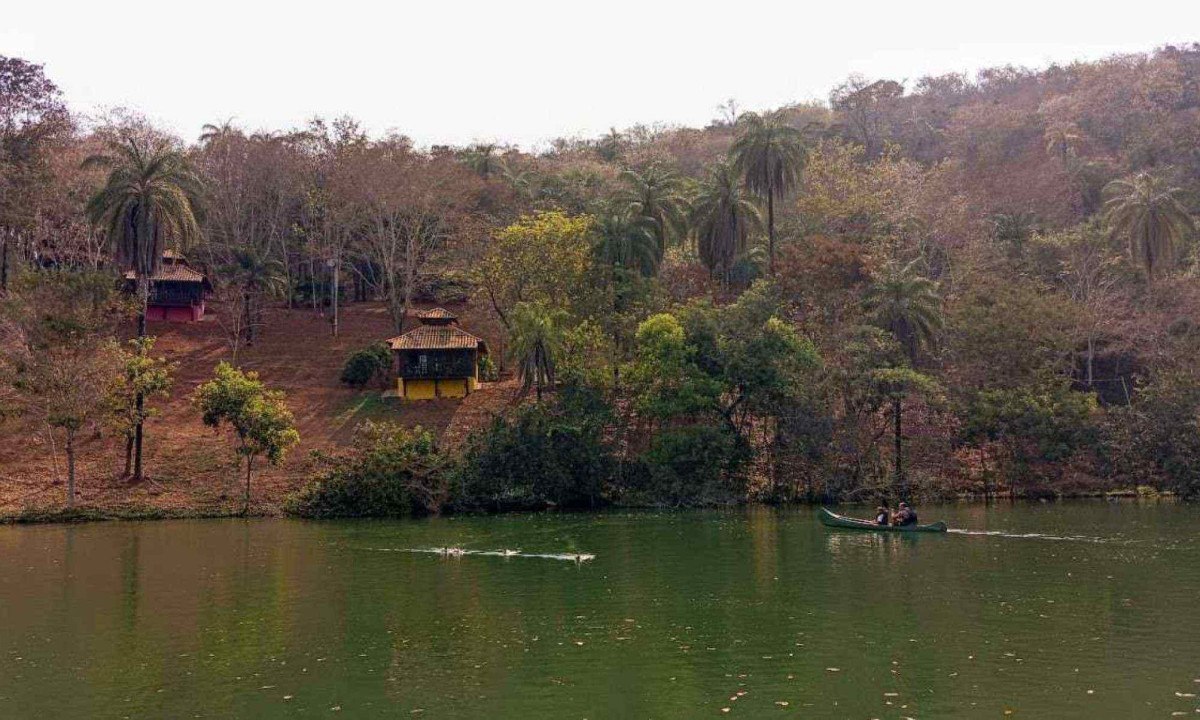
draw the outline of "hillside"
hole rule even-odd
[[[385,419],[411,426],[419,425],[441,434],[453,423],[455,437],[460,440],[475,424],[487,421],[486,409],[505,402],[511,385],[485,385],[466,401],[440,400],[405,403],[381,399],[379,387],[356,391],[337,381],[344,358],[355,349],[393,334],[385,307],[378,303],[349,303],[342,309],[339,338],[331,337],[329,318],[305,309],[268,308],[260,341],[240,353],[239,362],[244,369],[257,371],[270,386],[285,391],[303,439],[278,468],[264,467],[255,475],[252,495],[256,512],[276,513],[287,494],[305,482],[312,467],[311,451],[333,451],[349,443],[355,426],[365,419]],[[236,511],[241,487],[229,439],[203,426],[189,399],[195,388],[210,376],[214,365],[229,356],[219,318],[224,309],[219,307],[202,322],[190,324],[156,323],[149,330],[159,338],[155,350],[178,365],[175,387],[169,400],[160,404],[161,414],[147,423],[146,458],[149,480],[134,487],[119,478],[123,454],[120,438],[89,433],[81,446],[79,465],[79,504],[111,510],[152,507],[170,512],[222,513]],[[31,432],[24,422],[12,420],[0,427],[0,514],[62,504],[64,455],[43,428]],[[457,307],[467,328],[486,327],[486,318],[469,306]]]

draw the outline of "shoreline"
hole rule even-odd
[[[252,508],[246,515],[237,509],[207,509],[193,508],[171,509],[145,505],[131,505],[111,508],[88,506],[32,509],[18,512],[0,513],[0,526],[101,523],[106,522],[205,519],[285,519],[308,520],[279,508]],[[988,498],[967,494],[948,499],[943,498],[923,504],[929,506],[980,503],[1045,503],[1076,500],[1119,500],[1178,501],[1177,495],[1170,491],[1147,491],[1131,488],[1108,491],[1089,491],[1048,496],[1001,496]],[[773,503],[757,501],[748,501],[726,505],[671,508],[651,505],[608,505],[603,510],[657,510],[728,509],[748,507],[867,507],[874,502],[787,502]],[[477,514],[504,515],[537,512],[590,512],[586,510],[557,509],[552,507],[539,510],[508,510]],[[412,517],[344,516],[325,520],[350,521],[406,520]],[[469,513],[442,513],[446,515]]]

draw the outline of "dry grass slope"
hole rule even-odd
[[[407,425],[420,425],[441,434],[451,427],[457,443],[478,423],[487,422],[493,405],[503,406],[512,395],[507,383],[491,384],[469,398],[462,418],[455,418],[462,401],[440,400],[404,404],[380,399],[380,388],[357,391],[341,385],[338,379],[344,358],[355,349],[393,334],[385,307],[374,302],[344,306],[338,339],[331,337],[329,320],[310,309],[271,308],[265,315],[265,325],[255,346],[240,351],[239,363],[244,369],[257,371],[269,385],[286,392],[303,440],[279,468],[264,467],[255,474],[253,493],[255,513],[279,513],[285,496],[308,480],[312,450],[333,451],[349,442],[355,426],[364,419],[387,419]],[[223,514],[237,511],[240,488],[230,439],[204,427],[190,403],[190,396],[218,362],[230,356],[216,315],[196,324],[151,323],[151,332],[159,336],[156,350],[179,364],[174,391],[159,415],[147,424],[146,464],[150,478],[133,487],[119,477],[123,462],[122,440],[104,432],[85,438],[79,454],[79,504],[114,513],[132,510],[172,514]],[[60,442],[51,438],[46,427],[13,418],[0,426],[0,515],[57,510],[64,502],[64,459]],[[486,332],[488,322],[477,309],[456,307],[467,329]]]

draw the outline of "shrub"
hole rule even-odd
[[[1200,498],[1200,380],[1190,368],[1186,370],[1166,370],[1140,388],[1131,405],[1113,409],[1107,419],[1105,438],[1112,471],[1127,482],[1148,483],[1171,490],[1188,499]]]
[[[443,305],[463,303],[469,299],[474,289],[466,276],[459,272],[449,271],[442,273],[422,275],[417,280],[413,301],[421,303]]]
[[[593,507],[601,502],[603,488],[613,463],[610,450],[603,437],[603,429],[612,411],[596,391],[569,385],[562,388],[552,401],[521,408],[510,418],[498,418],[486,429],[471,437],[457,472],[453,493],[456,506],[465,509],[531,509],[549,506],[572,507]]]
[[[484,382],[495,382],[499,376],[499,372],[495,363],[489,355],[482,355],[479,360],[478,364],[480,380]]]
[[[748,448],[731,432],[719,426],[707,425],[667,428],[656,435],[650,447],[640,458],[642,468],[641,486],[636,492],[642,502],[671,506],[719,504],[738,501],[744,497],[746,490],[742,469],[749,456]]]
[[[308,518],[358,517],[395,517],[424,514],[440,509],[446,498],[446,477],[442,460],[433,435],[419,427],[410,429],[394,424],[367,421],[356,428],[353,449],[349,457],[322,457],[328,469],[288,500],[287,509],[292,514]]]
[[[968,442],[990,442],[999,447],[1011,485],[1030,479],[1042,479],[1047,470],[1058,471],[1077,454],[1096,447],[1096,428],[1093,416],[1097,407],[1094,395],[1073,391],[1064,380],[1039,385],[981,391],[973,396],[967,405],[961,433]]]
[[[391,351],[385,343],[379,342],[352,353],[345,361],[340,378],[341,382],[356,387],[361,388],[374,381],[383,378],[391,367],[392,362]]]

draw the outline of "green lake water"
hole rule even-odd
[[[0,527],[0,718],[704,718],[1137,718],[1200,716],[1200,508],[1171,504],[1082,502],[1042,505],[924,507],[921,520],[946,519],[952,533],[914,537],[826,530],[810,509],[512,515],[397,522],[310,523],[281,520],[227,520]],[[447,545],[478,551],[521,549],[517,557],[473,553],[448,558],[426,550]],[[582,564],[562,555],[580,552],[596,555]]]

